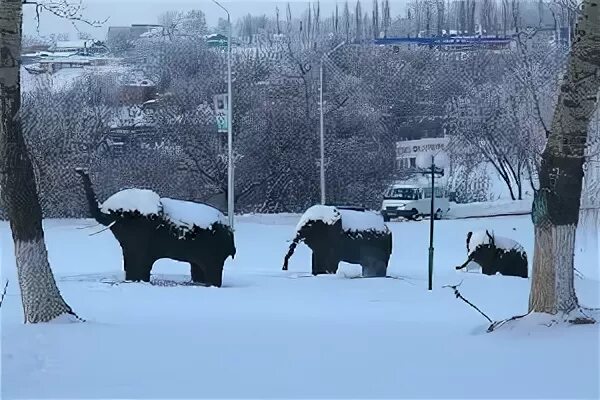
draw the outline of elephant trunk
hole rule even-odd
[[[472,260],[473,262],[473,258],[472,254],[470,254],[467,260],[460,266],[456,266],[455,269],[457,270],[464,269]]]
[[[91,214],[97,222],[105,226],[109,226],[110,224],[114,222],[114,218],[102,212],[101,210],[88,173],[84,169],[80,168],[76,168],[75,170],[77,174],[81,176],[83,183],[86,196],[88,203],[89,209]]]
[[[282,270],[288,270],[288,263],[289,259],[293,254],[297,246],[304,238],[300,231],[298,232],[296,236],[292,242],[289,247],[289,249],[284,259],[284,264]]]

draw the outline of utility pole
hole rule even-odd
[[[444,176],[444,170],[449,164],[447,155],[443,152],[439,152],[436,154],[429,154],[421,158],[422,157],[417,158],[417,167],[421,168],[423,175],[431,175],[431,190],[430,223],[429,245],[428,268],[428,290],[432,290],[434,257],[434,222],[436,213],[435,206],[435,177],[437,173],[440,177]]]
[[[323,95],[323,82],[324,68],[323,64],[325,59],[334,52],[343,46],[346,42],[342,42],[331,50],[322,55],[320,62],[320,88],[319,92],[320,120],[320,181],[321,203],[323,206],[326,202],[326,193],[325,170],[325,150],[324,127],[324,118]]]
[[[229,225],[233,231],[234,225],[234,167],[232,137],[232,45],[232,30],[230,12],[216,0],[211,0],[217,5],[225,11],[227,15],[228,27],[227,61],[228,92],[227,123],[228,159],[228,164],[227,203]]]

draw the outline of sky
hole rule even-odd
[[[91,33],[96,39],[105,39],[108,26],[127,26],[133,24],[157,23],[159,14],[172,10],[180,10],[201,9],[206,15],[209,26],[214,26],[220,17],[225,17],[225,12],[209,0],[83,0],[85,18],[89,20],[103,20],[110,18],[99,28],[92,28],[80,22],[77,29]],[[229,9],[234,20],[249,13],[257,15],[263,14],[274,15],[276,5],[283,11],[289,1],[294,15],[299,16],[306,10],[309,1],[301,0],[221,0],[222,5]],[[76,39],[77,31],[70,22],[46,13],[42,12],[38,31],[36,19],[35,7],[25,5],[24,12],[24,34],[32,36],[46,36],[53,33],[69,33],[72,39]],[[335,8],[336,0],[320,0],[322,15],[330,15]],[[390,0],[391,15],[397,15],[403,11],[405,0]],[[371,10],[373,0],[361,0],[361,5],[363,12]],[[355,0],[350,0],[351,5],[355,5]],[[344,3],[340,0],[339,5]]]

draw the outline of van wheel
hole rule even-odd
[[[418,221],[422,220],[423,217],[420,213],[419,215],[416,209],[411,210],[415,212],[415,214],[409,218],[414,221]]]
[[[390,221],[390,217],[384,214],[383,213],[383,218],[384,222],[388,222]]]
[[[441,220],[442,218],[442,212],[439,208],[435,213],[434,215],[434,219],[437,220]]]

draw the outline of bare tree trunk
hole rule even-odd
[[[564,77],[547,144],[542,156],[542,162],[539,176],[540,188],[536,193],[533,205],[533,220],[535,227],[535,247],[532,282],[529,304],[529,311],[554,314],[561,312],[567,313],[579,307],[574,287],[574,270],[575,232],[577,227],[580,208],[582,185],[584,156],[589,124],[595,110],[600,86],[600,0],[584,0],[582,11],[577,27],[577,35],[573,42],[567,71]]]
[[[441,38],[444,27],[444,17],[445,13],[444,8],[444,4],[445,4],[443,0],[436,0],[437,23],[437,36]]]
[[[75,315],[63,299],[59,291],[49,264],[42,226],[42,212],[40,207],[32,164],[24,141],[20,116],[21,99],[20,86],[20,68],[22,25],[22,0],[0,0],[0,167],[2,187],[2,199],[7,211],[13,236],[17,269],[26,323],[46,322],[64,314]]]

